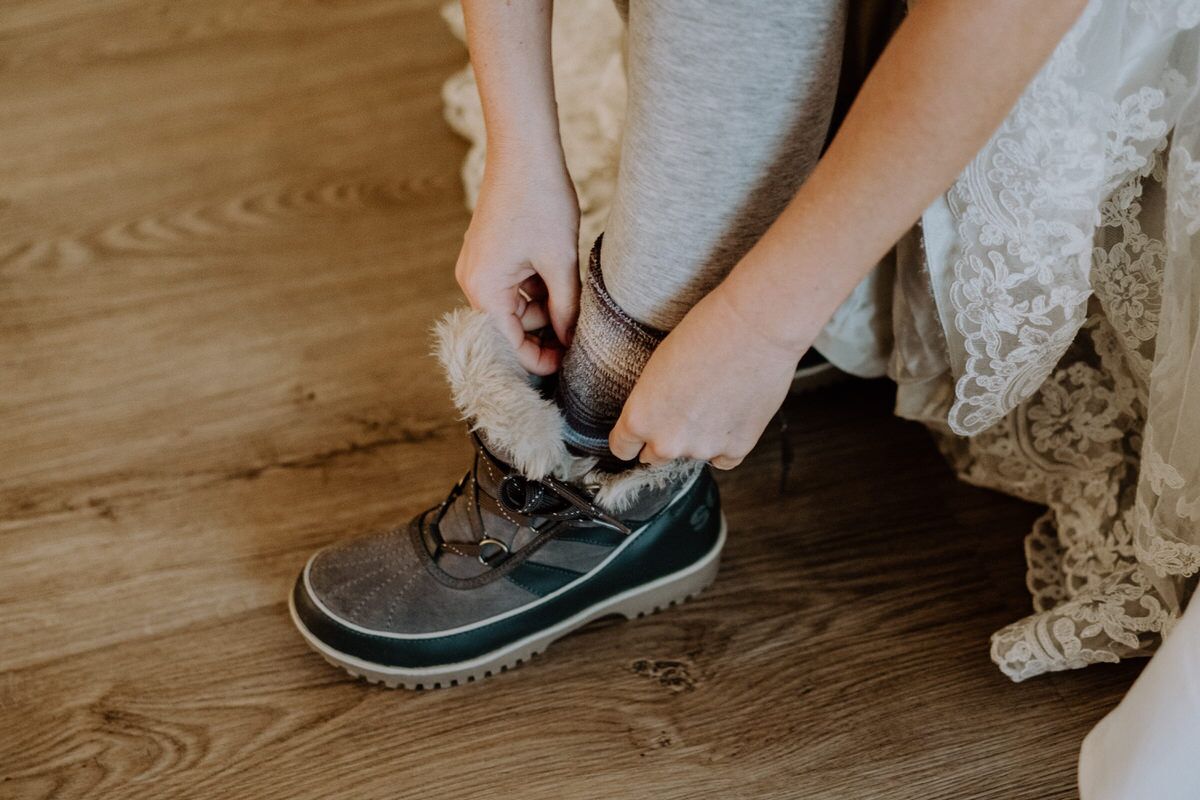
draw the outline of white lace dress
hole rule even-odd
[[[889,374],[899,385],[897,412],[933,428],[946,456],[965,481],[1013,494],[1048,507],[1025,540],[1033,613],[992,635],[992,658],[1013,680],[1151,652],[1179,618],[1200,570],[1200,164],[1200,21],[1200,0],[1094,0],[1003,124],[947,193],[928,209],[917,227],[832,319],[817,345],[832,361],[857,374]],[[580,191],[584,249],[601,229],[613,187],[624,92],[620,22],[609,0],[579,0],[555,19],[555,55],[565,152]],[[463,170],[472,203],[482,172],[484,137],[478,97],[468,68],[445,84],[447,119],[474,144]],[[461,34],[461,15],[452,4],[446,18]]]

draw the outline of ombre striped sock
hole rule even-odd
[[[580,313],[573,340],[562,365],[558,391],[558,402],[563,410],[566,423],[565,441],[570,448],[578,453],[598,456],[612,464],[619,464],[608,450],[608,435],[619,417],[624,403],[651,354],[667,334],[637,322],[621,309],[605,289],[600,263],[602,234],[593,246],[582,290]]]

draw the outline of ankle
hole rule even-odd
[[[575,452],[613,460],[610,466],[617,469],[630,466],[613,458],[608,447],[608,434],[620,415],[624,403],[650,356],[666,334],[636,321],[619,307],[605,288],[600,262],[602,235],[593,248],[583,286],[580,315],[574,340],[564,359],[556,398],[565,418],[565,442]]]

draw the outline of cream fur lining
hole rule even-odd
[[[573,460],[563,441],[563,419],[555,404],[541,396],[518,361],[515,352],[494,324],[484,313],[461,307],[447,314],[436,324],[437,355],[447,376],[455,405],[473,430],[481,433],[489,445],[527,477],[537,479],[550,475],[566,480],[582,474],[571,469]]]
[[[613,514],[628,509],[645,490],[660,489],[690,476],[702,464],[685,459],[655,466],[642,466],[617,474],[595,469],[595,458],[572,456],[563,442],[563,417],[554,402],[543,397],[518,362],[514,351],[486,314],[465,307],[448,312],[435,326],[436,353],[448,379],[454,401],[462,417],[502,457],[530,479],[552,476],[594,489],[596,502]]]

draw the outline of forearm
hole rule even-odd
[[[838,134],[804,186],[759,242],[749,251],[718,290],[743,319],[751,321],[775,343],[800,351],[808,346],[837,306],[929,205],[948,186],[984,144],[1085,6],[1084,0],[922,0],[901,26],[862,88]]]
[[[551,34],[552,0],[517,0],[511,3],[492,0],[462,0],[469,52],[482,102],[490,154],[502,157],[545,156],[547,151],[561,153],[551,57]]]

